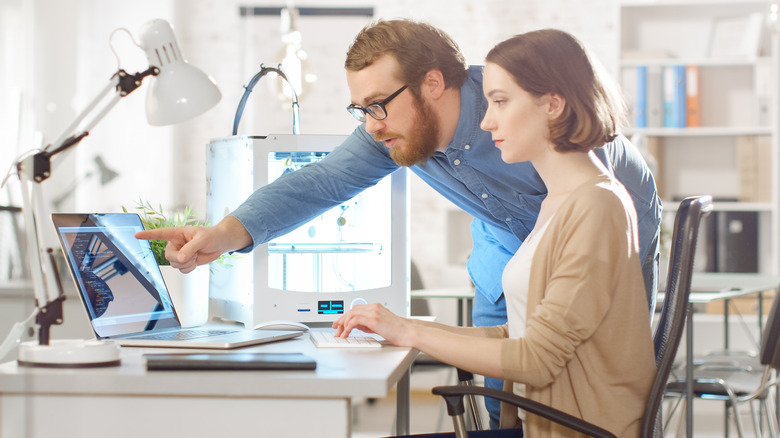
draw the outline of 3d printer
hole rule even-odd
[[[396,314],[408,316],[409,310],[407,171],[401,168],[369,189],[329,210],[293,231],[259,246],[252,252],[232,262],[230,267],[214,266],[210,276],[210,316],[242,322],[249,327],[268,320],[290,320],[307,323],[330,322],[356,304],[380,302]],[[215,224],[239,205],[256,189],[307,164],[320,160],[343,141],[344,136],[326,135],[270,135],[266,137],[235,136],[213,140],[208,147],[207,169],[208,187],[208,216]]]

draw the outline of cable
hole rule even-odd
[[[292,92],[293,124],[293,134],[299,134],[299,106],[297,94],[294,88],[284,73],[281,69],[281,65],[278,67],[269,67],[261,64],[260,71],[253,76],[248,83],[244,86],[245,90],[239,103],[234,119],[232,135],[237,135],[238,127],[248,98],[258,81],[269,72],[273,72],[277,74],[289,84]]]
[[[18,173],[18,168],[20,163],[29,156],[33,155],[37,153],[41,152],[41,149],[32,149],[22,154],[14,160],[10,166],[8,171],[1,184],[0,185],[2,189],[10,178]]]

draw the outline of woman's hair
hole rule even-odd
[[[549,123],[550,139],[558,152],[585,150],[601,146],[614,140],[621,126],[625,124],[626,106],[615,85],[603,71],[597,61],[590,56],[586,47],[575,37],[563,31],[552,29],[544,29],[517,35],[496,45],[487,55],[486,61],[500,66],[512,75],[516,83],[526,91],[538,97],[550,93],[561,95],[566,101],[563,114]]]
[[[466,62],[456,43],[444,32],[427,24],[404,19],[395,20],[378,20],[368,25],[361,30],[348,50],[345,65],[346,70],[358,71],[367,67],[383,55],[390,54],[395,58],[400,66],[399,79],[406,84],[415,95],[419,95],[419,88],[426,73],[432,70],[439,70],[443,75],[446,88],[460,88],[466,79]]]

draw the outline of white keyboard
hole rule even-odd
[[[352,334],[345,339],[335,336],[335,331],[325,330],[318,330],[309,330],[310,338],[317,348],[323,348],[374,348],[383,346],[380,341],[373,337],[365,335],[358,335]]]

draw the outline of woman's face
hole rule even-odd
[[[536,97],[519,86],[510,73],[495,63],[487,63],[484,69],[483,80],[483,91],[488,103],[488,109],[480,125],[483,130],[491,132],[496,147],[500,149],[503,160],[508,163],[531,161],[540,153],[549,147],[549,130],[548,125],[551,115],[551,95]]]

